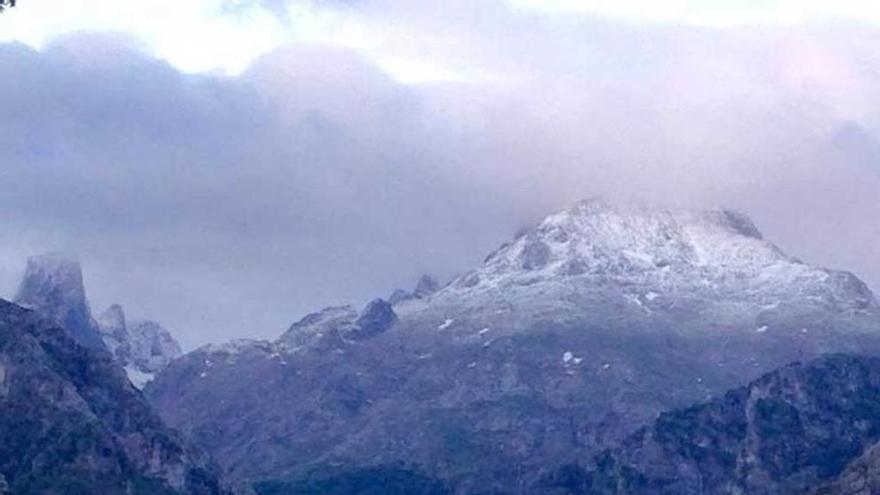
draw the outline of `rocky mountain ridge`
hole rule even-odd
[[[659,412],[707,400],[793,361],[811,359],[828,352],[880,352],[880,316],[872,292],[852,274],[812,267],[788,256],[764,239],[744,215],[725,211],[687,212],[648,209],[588,201],[551,216],[490,255],[480,267],[423,296],[376,302],[371,309],[329,308],[302,319],[276,342],[239,342],[232,346],[208,346],[175,361],[144,390],[169,423],[192,434],[216,457],[227,474],[244,485],[275,480],[284,484],[342,466],[354,470],[406,464],[407,470],[436,479],[460,493],[531,493],[553,468],[588,458],[654,420]],[[359,320],[372,312],[379,331],[358,332]]]

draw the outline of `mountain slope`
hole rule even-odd
[[[232,346],[207,346],[174,362],[144,391],[169,423],[190,432],[212,452],[228,475],[243,482],[268,479],[294,481],[345,468],[358,469],[407,463],[407,468],[454,485],[457,493],[526,493],[554,467],[589,457],[654,419],[659,412],[703,401],[788,363],[832,352],[880,351],[880,321],[877,304],[868,288],[851,274],[815,268],[788,256],[763,239],[748,219],[738,213],[655,210],[588,201],[549,217],[488,257],[484,265],[421,297],[399,297],[388,315],[386,303],[361,312],[348,308],[331,308],[305,317],[276,342],[239,342]],[[358,332],[358,321],[369,312],[377,311],[378,331]]]
[[[745,387],[734,390],[708,403],[661,415],[652,425],[628,437],[621,447],[600,455],[588,473],[571,466],[561,470],[556,479],[567,493],[680,495],[697,494],[797,494],[840,476],[846,466],[880,438],[880,358],[867,358],[833,354],[806,365],[796,364],[768,374]]]
[[[123,372],[103,350],[94,351],[79,345],[63,330],[30,311],[0,300],[0,474],[12,493],[71,494],[221,494],[217,473],[205,456],[188,447],[177,434],[165,426],[136,389],[130,385]]]

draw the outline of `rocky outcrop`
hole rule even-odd
[[[355,339],[365,339],[374,337],[388,330],[397,321],[397,316],[390,303],[382,299],[376,299],[368,304],[355,322],[354,328],[348,331],[348,336]]]
[[[97,324],[93,318],[86,296],[81,267],[77,261],[58,253],[39,255],[28,259],[26,271],[15,298],[17,304],[33,309],[66,329],[81,344],[94,349],[103,349],[104,347]]]
[[[425,274],[420,277],[412,293],[413,297],[420,299],[428,297],[438,291],[440,287],[439,283],[432,275]]]
[[[387,299],[393,306],[407,301],[420,300],[428,298],[439,290],[441,287],[438,281],[432,275],[424,274],[419,279],[411,293],[402,289],[395,289]]]
[[[218,473],[205,455],[187,445],[179,435],[164,425],[108,353],[83,347],[53,321],[10,303],[0,300],[0,472],[10,493],[71,494],[75,493],[138,494],[181,494],[208,495],[225,493],[218,482]]]

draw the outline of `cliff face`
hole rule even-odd
[[[72,494],[187,494],[210,495],[226,493],[220,487],[217,473],[205,455],[189,447],[177,433],[165,426],[108,353],[81,346],[54,322],[38,316],[34,312],[0,300],[0,473],[11,493]]]

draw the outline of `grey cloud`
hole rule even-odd
[[[461,2],[458,12],[437,7],[430,16],[403,3],[374,0],[348,9],[369,23],[398,25],[413,42],[405,50],[455,67],[478,67],[498,77],[475,83],[403,86],[358,53],[324,46],[290,46],[260,58],[240,77],[184,74],[139,50],[137,42],[119,35],[78,35],[59,40],[39,53],[19,45],[0,45],[0,235],[0,281],[9,296],[28,253],[59,249],[76,252],[83,259],[91,295],[99,307],[117,301],[176,330],[186,346],[233,337],[273,337],[303,312],[328,304],[365,301],[432,271],[446,277],[471,266],[520,227],[577,198],[599,194],[702,207],[721,204],[749,211],[767,236],[809,261],[853,270],[880,287],[880,267],[870,247],[879,243],[880,171],[861,164],[877,150],[877,67],[864,66],[879,34],[862,28],[743,29],[724,32],[670,26],[634,27],[588,18],[566,19],[504,10],[495,2]]]
[[[833,142],[837,149],[846,157],[857,163],[880,170],[880,140],[856,122],[846,122],[836,129],[833,135]]]
[[[41,54],[20,46],[5,46],[0,54],[0,64],[17,77],[4,77],[3,143],[0,160],[3,164],[2,203],[6,271],[11,279],[26,252],[60,248],[81,254],[95,299],[104,305],[117,299],[157,318],[167,314],[168,324],[182,329],[187,344],[242,335],[272,335],[304,311],[323,304],[363,298],[409,281],[441,259],[475,259],[505,225],[485,230],[464,212],[470,207],[497,218],[499,209],[454,177],[445,176],[430,145],[419,141],[423,121],[417,98],[354,55],[321,47],[286,49],[262,59],[241,79],[182,75],[162,62],[125,48],[106,53],[100,50],[116,37],[78,37],[60,41]],[[457,238],[485,244],[472,255]],[[448,209],[450,200],[461,208]]]

